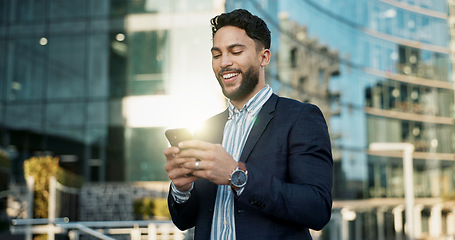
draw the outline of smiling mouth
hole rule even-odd
[[[230,73],[222,75],[223,79],[227,80],[237,76],[240,74],[238,73]]]

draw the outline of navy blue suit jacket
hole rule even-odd
[[[311,239],[309,228],[319,230],[323,228],[329,220],[331,215],[332,198],[331,193],[333,175],[332,170],[333,162],[331,154],[331,146],[326,122],[320,110],[316,106],[281,97],[273,94],[262,108],[246,142],[240,161],[245,162],[248,172],[248,180],[243,192],[234,198],[236,240],[267,239]],[[189,200],[182,204],[177,204],[170,193],[168,200],[169,208],[174,224],[182,230],[191,228],[195,226],[195,239],[210,239],[211,228],[217,185],[212,183],[205,179],[199,179],[195,183]],[[208,120],[208,127],[205,134],[199,135],[200,139],[221,144],[224,127],[228,117],[228,112],[226,111]]]

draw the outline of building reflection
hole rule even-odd
[[[369,143],[385,143],[406,142],[415,146],[414,159],[414,236],[418,239],[437,239],[455,235],[454,193],[455,187],[454,102],[454,95],[450,41],[449,9],[453,10],[453,4],[446,1],[330,1],[245,1],[233,0],[225,2],[227,11],[237,8],[246,8],[265,19],[273,26],[272,33],[278,35],[274,50],[278,57],[276,77],[271,80],[273,88],[303,101],[308,100],[319,105],[328,119],[333,146],[335,179],[333,192],[335,198],[332,222],[321,232],[313,235],[323,239],[404,239],[410,235],[405,228],[403,160],[400,152],[390,151],[368,151]],[[315,66],[314,62],[322,64],[317,68],[328,77],[327,92],[322,84],[317,85],[322,74],[312,74],[304,70],[309,66]],[[322,59],[333,59],[332,51],[337,53],[337,62],[331,62],[328,66],[337,66],[335,71],[324,68]],[[298,82],[304,82],[307,88],[300,88]],[[286,27],[285,22],[293,22],[293,27]]]

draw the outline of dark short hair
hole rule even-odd
[[[266,49],[270,49],[271,41],[271,34],[268,28],[266,23],[260,18],[252,14],[248,11],[244,9],[236,9],[236,10],[226,13],[221,14],[212,18],[210,22],[212,26],[212,39],[218,30],[225,26],[233,26],[245,30],[246,34],[258,44],[259,42]]]

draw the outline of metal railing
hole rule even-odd
[[[27,218],[23,219],[16,219],[12,220],[10,230],[11,234],[21,234],[25,235],[25,240],[32,240],[33,234],[47,234],[49,240],[54,240],[56,234],[63,234],[68,236],[70,240],[79,240],[80,235],[89,235],[104,240],[116,240],[111,236],[129,235],[131,240],[183,240],[185,237],[185,233],[176,228],[171,221],[162,221],[158,220],[146,221],[78,221],[70,222],[69,217],[60,217],[65,214],[75,215],[70,212],[63,213],[63,208],[74,208],[74,206],[62,206],[60,197],[62,193],[69,193],[77,196],[79,193],[79,189],[61,185],[54,176],[49,179],[49,195],[48,218],[33,219],[34,180],[31,176],[27,180],[27,185],[28,193],[27,200],[29,204],[27,210]]]
[[[70,222],[68,218],[58,218],[53,221],[46,219],[17,219],[13,220],[10,230],[12,234],[27,234],[31,233],[36,234],[48,234],[48,239],[54,239],[56,234],[64,234],[68,236],[70,240],[79,240],[80,235],[84,234],[92,236],[102,240],[116,240],[111,236],[116,235],[129,235],[131,240],[140,240],[144,239],[151,240],[184,240],[186,231],[180,231],[173,225],[171,221],[104,221],[82,222]]]

